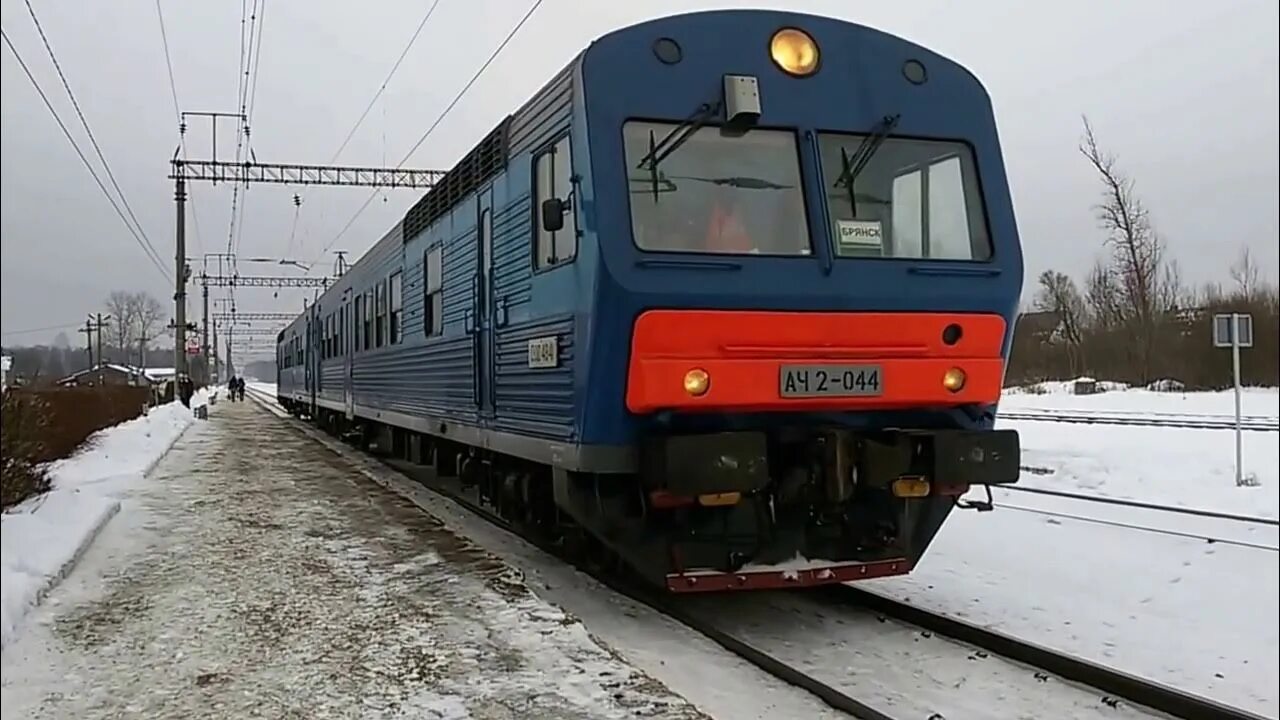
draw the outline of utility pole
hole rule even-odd
[[[89,368],[91,372],[96,367],[100,369],[103,353],[101,333],[102,327],[107,324],[110,319],[109,315],[105,316],[100,313],[90,314],[86,320],[85,327],[78,330],[86,335],[86,339]],[[95,363],[93,348],[96,336],[97,347],[97,362]],[[101,375],[99,371],[99,380],[101,383]]]
[[[142,334],[139,339],[139,352],[140,368],[145,369],[146,367],[146,354],[147,342],[152,338],[148,337],[144,334]]]
[[[110,315],[104,316],[97,312],[95,325],[96,337],[98,349],[97,359],[97,363],[100,367],[103,362],[102,328],[110,322]]]
[[[78,330],[78,332],[84,333],[86,338],[86,348],[88,364],[88,369],[92,370],[94,366],[93,347],[93,334],[92,318],[86,319],[85,327]]]
[[[185,239],[185,207],[186,193],[181,161],[175,160],[175,203],[176,207],[175,258],[175,343],[174,350],[175,372],[175,383],[182,381],[188,373],[186,350],[186,323],[185,308],[186,294],[185,290],[186,280]]]
[[[203,362],[206,375],[210,367],[209,360],[209,291],[207,281],[202,273],[203,316],[203,329],[201,337]],[[211,380],[206,377],[206,381]]]
[[[217,332],[217,327],[215,323],[212,332],[213,334],[212,339],[213,363],[214,373],[213,378],[215,382],[221,382],[220,359],[220,354],[218,349]]]

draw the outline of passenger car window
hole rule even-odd
[[[389,298],[390,309],[389,316],[389,332],[390,344],[398,344],[401,340],[402,292],[402,273],[398,271],[391,275],[390,279]]]
[[[442,256],[442,248],[438,246],[424,253],[424,332],[428,337],[441,335],[443,331]]]

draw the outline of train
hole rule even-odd
[[[455,479],[492,510],[525,530],[593,548],[659,588],[675,593],[805,587],[905,574],[914,569],[954,508],[990,509],[990,486],[1018,482],[1020,446],[1017,431],[994,428],[1023,278],[1021,248],[990,97],[977,77],[947,57],[885,32],[830,17],[765,10],[725,10],[674,15],[618,29],[595,40],[520,107],[497,123],[356,262],[329,283],[277,337],[278,400],[284,407],[339,435]]]

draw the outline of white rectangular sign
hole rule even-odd
[[[877,220],[838,220],[837,225],[839,236],[839,245],[847,248],[883,250],[883,231],[881,222]]]
[[[527,363],[529,368],[554,368],[558,366],[558,336],[552,336],[532,339],[528,341],[528,354]]]
[[[1215,315],[1213,319],[1213,341],[1215,347],[1226,348],[1232,347],[1232,319],[1235,318],[1235,325],[1239,347],[1244,348],[1252,347],[1253,336],[1252,327],[1252,317],[1248,314],[1225,313]]]

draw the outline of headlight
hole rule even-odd
[[[954,367],[947,370],[944,374],[942,381],[944,388],[953,393],[959,392],[965,385],[967,377],[964,371],[959,368]]]
[[[819,60],[819,52],[815,41],[803,31],[793,28],[782,28],[773,35],[770,45],[770,53],[773,60],[783,71],[794,76],[806,76],[812,74],[817,68]]]
[[[709,373],[699,367],[688,371],[685,375],[683,381],[683,385],[686,392],[690,395],[695,397],[704,395],[708,391],[710,379]]]

